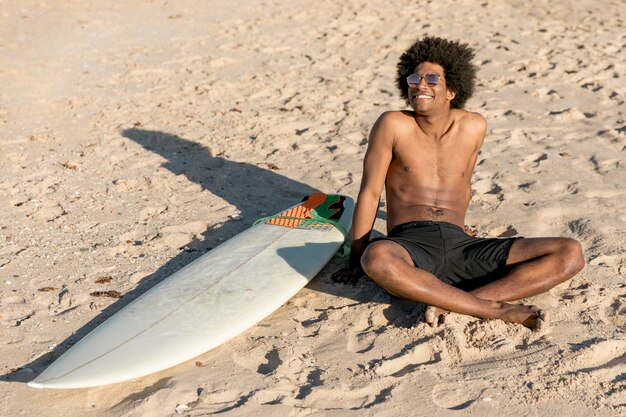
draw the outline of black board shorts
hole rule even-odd
[[[510,249],[516,238],[478,238],[467,235],[461,227],[447,222],[423,221],[414,221],[407,223],[401,224],[393,228],[386,238],[374,240],[390,240],[397,243],[407,250],[417,268],[430,272],[444,282],[468,290],[474,288],[503,277],[508,271],[506,264]]]

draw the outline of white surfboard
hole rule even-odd
[[[220,245],[166,279],[116,313],[68,350],[28,385],[35,388],[80,388],[106,385],[133,379],[166,369],[193,358],[231,339],[268,316],[304,287],[330,260],[344,242],[344,233],[339,229],[349,230],[354,204],[349,197],[334,195],[314,194],[301,204],[279,214],[280,218],[257,224]],[[334,217],[339,226],[325,223],[314,225],[302,218],[319,217],[320,213],[325,217]]]

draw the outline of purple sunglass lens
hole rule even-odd
[[[413,85],[417,86],[421,82],[422,76],[417,74],[412,74],[407,77],[407,81],[409,85]],[[423,77],[426,79],[426,83],[430,85],[437,85],[439,80],[439,76],[436,74],[428,74]]]

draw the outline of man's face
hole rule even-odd
[[[423,77],[417,87],[409,86],[408,93],[411,105],[417,113],[430,113],[434,110],[449,108],[451,100],[455,97],[455,93],[447,89],[446,82],[444,76],[444,70],[442,66],[431,62],[423,62],[417,66],[414,73]],[[428,74],[435,74],[439,76],[439,81],[435,86],[427,83],[425,77]]]

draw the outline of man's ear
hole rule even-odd
[[[447,89],[447,99],[448,101],[452,101],[456,96],[456,92],[450,89]]]

